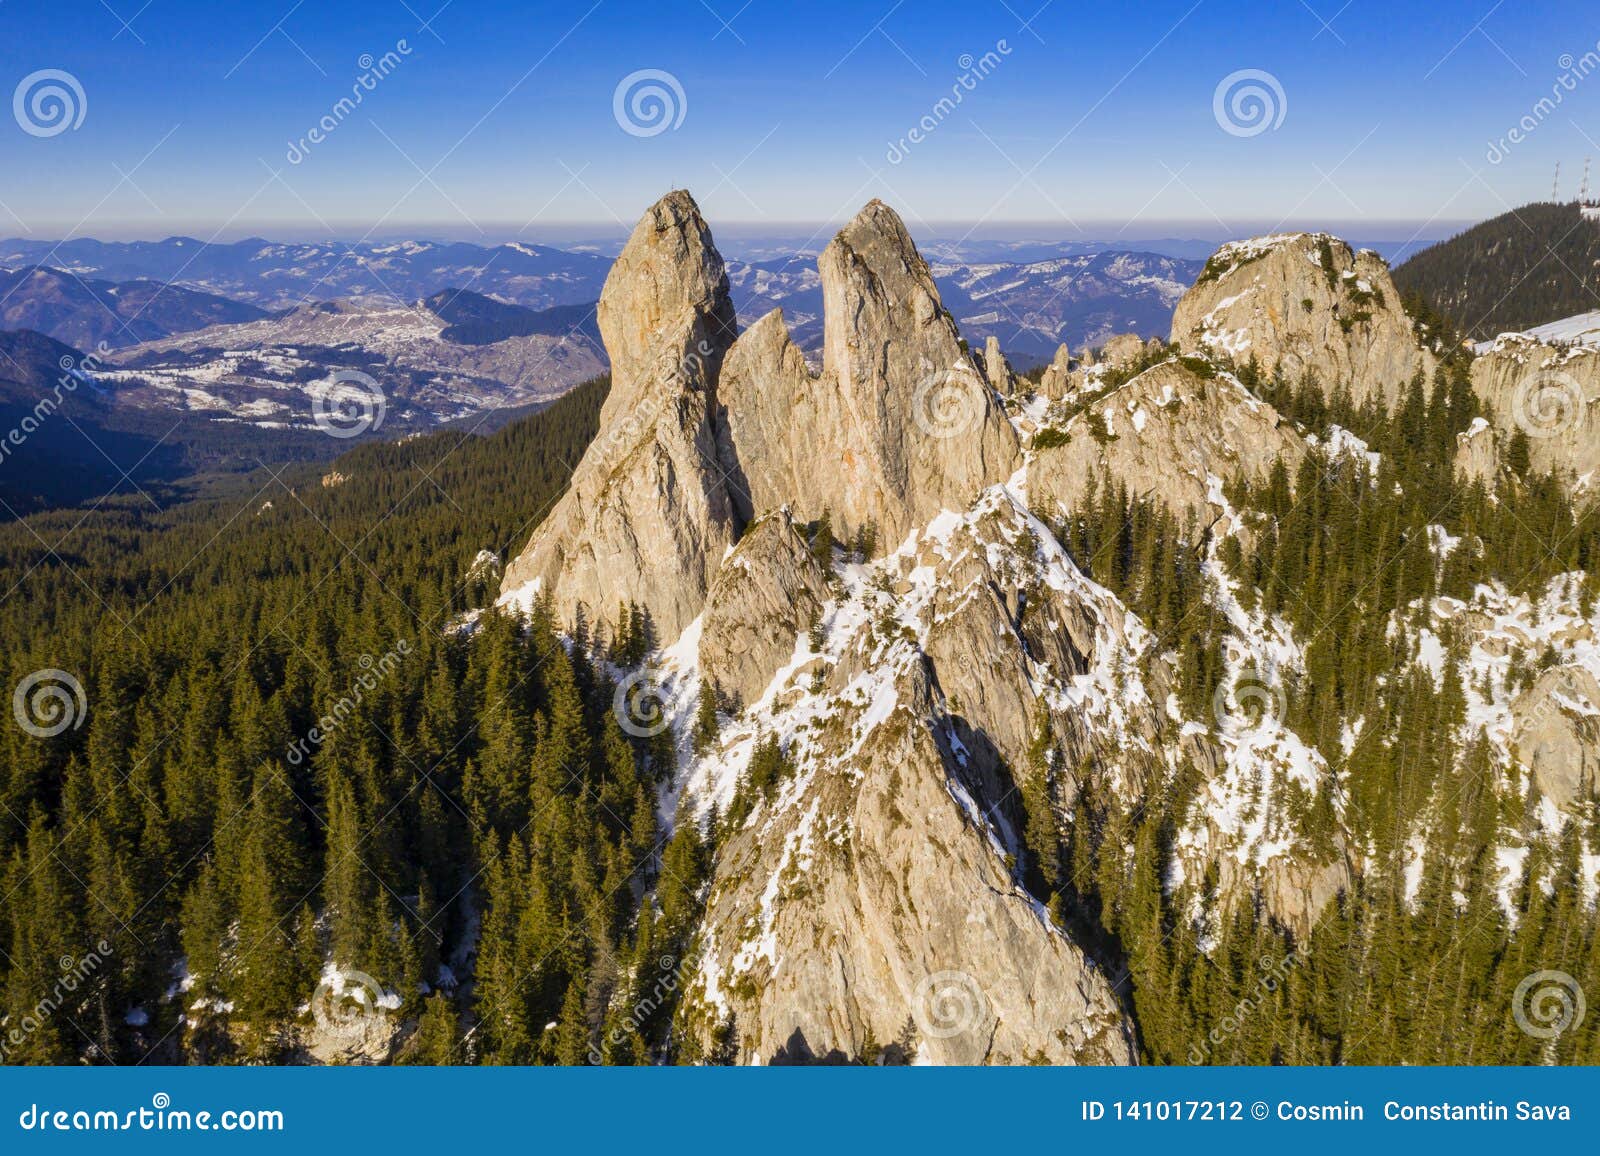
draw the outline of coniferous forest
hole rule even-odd
[[[390,1059],[423,1064],[715,1063],[732,1058],[672,1030],[718,843],[789,773],[779,744],[764,741],[728,814],[666,824],[660,808],[682,752],[667,735],[639,738],[618,726],[613,677],[658,644],[646,615],[627,613],[611,638],[580,624],[567,634],[540,608],[525,622],[493,611],[501,558],[518,550],[595,433],[604,380],[487,437],[453,432],[357,448],[329,467],[278,467],[31,517],[0,528],[7,685],[45,668],[76,672],[87,705],[82,724],[43,740],[13,727],[0,732],[0,946],[4,1002],[10,1063],[282,1063],[308,1059],[320,1007],[354,979],[399,1025]],[[1414,380],[1392,412],[1237,365],[1239,378],[1307,431],[1355,430],[1377,458],[1319,452],[1227,496],[1252,529],[1225,542],[1221,561],[1251,607],[1286,619],[1305,642],[1306,672],[1288,696],[1288,726],[1342,768],[1345,825],[1372,848],[1365,870],[1299,933],[1247,902],[1206,928],[1189,917],[1217,879],[1170,884],[1174,836],[1199,787],[1199,770],[1183,766],[1137,807],[1083,784],[1066,825],[1049,821],[1051,775],[1028,776],[1026,850],[1017,877],[1114,977],[1145,1062],[1251,1064],[1600,1062],[1599,1016],[1548,1042],[1508,1028],[1514,989],[1545,960],[1583,961],[1579,983],[1600,983],[1600,935],[1580,875],[1600,844],[1593,804],[1553,848],[1534,845],[1507,912],[1495,896],[1493,846],[1534,803],[1496,789],[1489,743],[1469,735],[1457,660],[1436,680],[1409,660],[1422,599],[1471,596],[1480,581],[1532,593],[1557,574],[1597,570],[1600,513],[1574,509],[1552,481],[1523,470],[1498,498],[1452,474],[1450,449],[1477,414],[1462,362],[1448,360],[1433,381]],[[1081,569],[1116,595],[1180,656],[1175,694],[1198,715],[1219,687],[1230,622],[1213,604],[1204,530],[1108,483],[1074,516],[1048,525]],[[1427,812],[1427,872],[1409,886],[1393,835]],[[1304,799],[1297,820],[1329,849],[1335,823],[1325,800]],[[701,702],[692,744],[712,743],[727,705]],[[1429,543],[1437,525],[1462,544],[1442,559]],[[1350,743],[1348,719],[1363,718],[1375,740]],[[810,526],[814,548],[833,556],[831,531]],[[66,967],[75,983],[41,1016]]]

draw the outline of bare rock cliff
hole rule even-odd
[[[597,316],[612,366],[613,386],[600,416],[600,432],[575,470],[570,488],[505,573],[501,599],[522,605],[548,593],[560,620],[572,622],[582,610],[591,622],[609,623],[622,602],[634,601],[646,609],[661,637],[675,638],[699,613],[716,570],[737,532],[736,513],[720,463],[714,426],[716,377],[735,332],[735,317],[722,260],[692,197],[679,190],[653,205],[636,227],[605,283]]]
[[[1357,404],[1375,395],[1393,403],[1419,369],[1431,378],[1437,359],[1420,345],[1383,259],[1369,251],[1353,252],[1344,242],[1324,234],[1285,234],[1226,244],[1209,260],[1195,286],[1181,299],[1174,315],[1171,340],[1185,350],[1222,352],[1242,363],[1253,356],[1264,371],[1279,370],[1293,382],[1310,372],[1329,394],[1346,387]]]
[[[810,521],[826,509],[845,533],[873,523],[883,542],[895,543],[944,508],[964,508],[984,487],[1009,475],[1018,457],[1017,439],[989,383],[962,347],[955,323],[941,303],[931,274],[895,212],[873,200],[832,240],[819,259],[825,310],[824,358],[821,373],[812,378],[777,313],[767,315],[740,338],[728,356],[719,386],[737,498],[751,516],[790,503],[798,519]]]

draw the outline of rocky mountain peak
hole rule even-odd
[[[598,305],[598,322],[613,368],[612,404],[620,406],[633,403],[640,388],[670,373],[685,349],[706,365],[690,367],[694,385],[703,385],[738,331],[724,263],[695,201],[687,191],[675,190],[654,203],[641,218],[607,277]]]
[[[1007,477],[1019,452],[1015,436],[986,377],[963,346],[953,319],[943,307],[931,273],[895,211],[873,200],[831,241],[818,260],[825,312],[823,369],[813,379],[777,314],[767,316],[739,339],[730,353],[719,396],[727,416],[729,456],[751,510],[756,513],[790,503],[798,520],[812,520],[827,509],[847,532],[871,523],[893,542],[946,506],[963,508],[987,485]]]
[[[720,560],[737,536],[737,518],[718,456],[713,421],[717,373],[737,329],[724,266],[699,209],[686,191],[674,191],[652,205],[635,228],[606,281],[598,307],[599,326],[612,364],[612,388],[600,416],[600,430],[575,471],[569,490],[505,573],[501,600],[524,607],[543,593],[551,596],[557,615],[570,623],[583,611],[591,621],[608,624],[624,602],[639,605],[664,637],[675,638],[698,615]]]
[[[1253,357],[1265,372],[1280,371],[1294,382],[1310,373],[1329,394],[1346,387],[1357,404],[1374,395],[1392,403],[1419,369],[1430,376],[1437,359],[1420,344],[1384,260],[1371,250],[1354,251],[1344,242],[1325,233],[1289,233],[1258,237],[1222,245],[1206,264],[1197,281],[1179,303],[1173,318],[1172,342],[1187,350],[1221,353],[1241,363]]]

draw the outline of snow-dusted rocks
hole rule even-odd
[[[590,621],[610,622],[621,603],[636,602],[648,612],[660,637],[675,638],[699,614],[718,564],[737,536],[736,515],[717,453],[713,424],[716,377],[736,324],[721,258],[691,196],[678,190],[657,201],[639,222],[606,282],[597,315],[612,365],[613,385],[600,417],[600,431],[575,471],[571,487],[506,572],[501,598],[524,605],[540,592],[549,593],[559,618],[571,623],[583,607]]]
[[[1590,795],[1600,781],[1600,681],[1583,665],[1563,665],[1548,670],[1512,705],[1512,752],[1531,772],[1542,796],[1562,808]]]
[[[813,379],[775,312],[751,327],[732,348],[718,389],[729,432],[726,449],[736,485],[755,514],[789,503],[797,518],[808,521],[830,509],[836,527],[848,532],[873,523],[884,540],[897,541],[947,507],[964,508],[986,486],[1009,475],[1018,445],[993,390],[962,346],[954,322],[942,306],[931,274],[895,212],[873,200],[832,240],[819,259],[825,311],[824,368]]]
[[[967,514],[943,513],[885,559],[839,567],[845,593],[824,607],[816,653],[806,641],[759,702],[731,724],[693,779],[693,796],[724,799],[760,734],[779,736],[795,772],[723,845],[701,932],[701,965],[679,1025],[705,1042],[731,1019],[741,1061],[777,1062],[863,1056],[872,1046],[904,1049],[896,1058],[936,1063],[1127,1063],[1133,1059],[1127,1025],[1106,977],[1016,881],[1018,797],[996,747],[1019,769],[1034,707],[1043,700],[1072,735],[1069,758],[1084,761],[1093,750],[1107,779],[1153,755],[1155,706],[1137,670],[1150,640],[1108,594],[1083,577],[1004,486],[988,490]]]
[[[1457,461],[1458,470],[1470,476],[1492,476],[1495,466],[1503,462],[1506,445],[1520,432],[1526,436],[1529,464],[1535,472],[1558,472],[1576,493],[1590,489],[1600,468],[1600,348],[1548,344],[1529,335],[1505,334],[1483,347],[1472,367],[1472,385],[1488,419],[1488,429],[1476,433],[1470,448],[1465,443]]]
[[[1436,358],[1420,346],[1384,261],[1372,251],[1353,252],[1344,242],[1324,234],[1284,234],[1225,244],[1209,261],[1197,282],[1178,304],[1172,324],[1172,343],[1191,351],[1217,350],[1243,363],[1253,356],[1264,371],[1281,370],[1292,382],[1311,372],[1329,394],[1344,386],[1358,404],[1375,395],[1392,403],[1419,369],[1431,377]]]
[[[1117,481],[1133,494],[1162,502],[1182,520],[1192,515],[1206,525],[1217,515],[1211,500],[1210,479],[1264,481],[1280,458],[1293,471],[1306,452],[1303,440],[1273,407],[1251,395],[1237,380],[1197,355],[1162,362],[1091,402],[1061,427],[1037,439],[1027,477],[1034,507],[1055,514],[1074,509],[1094,486]]]
[[[794,525],[786,508],[751,525],[721,568],[711,588],[703,620],[699,653],[702,678],[735,703],[746,704],[758,700],[775,673],[789,660],[795,649],[797,636],[808,629],[828,599],[827,575]]]

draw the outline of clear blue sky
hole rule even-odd
[[[1222,224],[1464,220],[1547,195],[1558,157],[1569,197],[1600,133],[1600,72],[1577,81],[1552,113],[1533,111],[1563,75],[1563,56],[1597,51],[1600,11],[1591,3],[1292,0],[1253,4],[1187,0],[1098,5],[1035,0],[779,3],[775,0],[580,0],[564,5],[432,0],[148,0],[7,0],[0,4],[0,96],[43,68],[71,73],[88,102],[80,127],[35,137],[0,112],[0,234],[137,236],[346,233],[445,230],[467,237],[526,226],[530,240],[565,222],[626,222],[668,187],[690,187],[714,223],[837,220],[876,194],[923,222],[1073,222],[1105,234],[1105,222],[1150,237],[1176,221],[1220,231]],[[1251,137],[1223,131],[1212,100],[1223,77],[1245,68],[1269,72],[1284,92],[1283,123]],[[614,116],[613,97],[623,76],[648,68],[672,74],[684,95],[682,122],[653,136],[630,135]],[[295,165],[285,155],[358,82],[364,53],[379,58],[406,42],[397,67]],[[987,51],[998,61],[945,113],[934,106]],[[1488,147],[1530,114],[1539,126],[1494,165]],[[895,164],[886,155],[926,115],[936,125]]]

